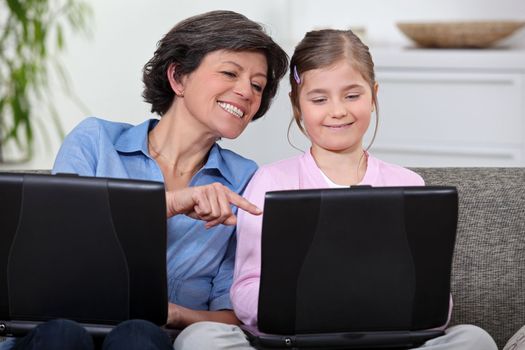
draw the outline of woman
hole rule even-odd
[[[213,11],[189,18],[179,23],[162,38],[153,57],[144,67],[144,98],[161,118],[148,120],[137,126],[89,118],[78,125],[66,138],[56,158],[53,172],[73,172],[81,175],[141,179],[165,182],[168,214],[168,243],[167,260],[169,307],[167,327],[181,328],[198,321],[215,321],[235,324],[239,322],[232,310],[229,293],[232,279],[236,240],[234,232],[236,221],[234,205],[255,214],[260,214],[260,210],[239,196],[256,169],[255,163],[219,146],[216,142],[222,138],[237,138],[250,122],[264,115],[277,91],[278,83],[287,70],[288,56],[264,31],[260,25],[237,13],[229,11]],[[142,347],[135,341],[132,345]]]

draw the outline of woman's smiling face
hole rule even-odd
[[[259,52],[247,51],[232,51],[218,50],[206,55],[197,69],[190,74],[181,78],[184,91],[184,105],[187,110],[203,127],[216,136],[232,139],[240,135],[259,109],[267,80],[267,61],[265,55]]]

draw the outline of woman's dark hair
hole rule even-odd
[[[279,82],[286,72],[288,64],[288,56],[280,46],[274,42],[261,25],[236,12],[228,11],[213,11],[188,18],[175,25],[159,42],[153,57],[146,64],[143,69],[143,77],[144,87],[143,96],[146,102],[152,104],[151,111],[162,116],[170,107],[175,97],[174,93],[170,86],[166,73],[170,64],[176,64],[176,80],[189,74],[198,68],[205,55],[216,50],[245,51],[261,52],[266,56],[268,68],[267,75],[267,83],[263,92],[260,108],[254,116],[252,120],[259,118],[267,112],[272,99],[276,94]]]

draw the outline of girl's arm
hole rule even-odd
[[[250,325],[256,325],[257,321],[257,313],[260,277],[261,241],[262,215],[255,216],[243,210],[239,210],[238,214],[237,231],[237,250],[236,254],[233,284],[230,293],[231,299],[235,313],[240,320],[245,324]],[[244,194],[246,199],[261,209],[264,205],[264,196],[267,191],[274,187],[271,175],[263,169],[260,169],[254,176],[250,182]]]

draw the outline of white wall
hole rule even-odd
[[[176,1],[162,0],[139,1],[121,0],[89,0],[94,12],[91,40],[78,35],[69,38],[68,49],[62,60],[72,82],[72,89],[87,108],[82,110],[56,89],[56,103],[64,129],[68,132],[89,113],[106,119],[139,123],[150,116],[149,106],[142,102],[141,68],[153,54],[157,41],[177,22],[186,17],[214,9],[230,9],[240,12],[257,21],[264,23],[272,36],[291,54],[293,44],[300,39],[305,31],[320,27],[366,27],[366,42],[371,45],[384,45],[405,46],[410,44],[395,27],[395,22],[400,20],[477,19],[525,19],[525,0],[426,0],[370,0],[366,2],[354,0],[242,0],[180,0]],[[286,141],[286,132],[290,115],[287,99],[288,86],[285,80],[274,105],[263,119],[253,123],[241,137],[234,141],[223,140],[224,145],[260,162],[265,163],[297,153]],[[20,168],[50,168],[61,140],[53,133],[49,117],[42,111],[41,120],[53,137],[48,147],[42,140],[41,131],[36,130],[36,151],[34,159],[26,164],[13,166]],[[503,44],[515,47],[525,47],[525,29]],[[292,134],[294,143],[304,149],[308,143],[294,128]],[[9,167],[0,164],[0,169]]]
[[[432,21],[491,20],[525,20],[525,2],[520,0],[503,0],[499,1],[483,0],[372,0],[365,1],[355,0],[327,0],[323,1],[299,0],[291,0],[290,7],[294,11],[290,18],[291,27],[290,31],[293,42],[297,42],[306,30],[322,27],[334,27],[344,28],[365,27],[367,31],[367,40],[370,45],[410,45],[409,41],[397,28],[395,23],[401,21]],[[525,47],[525,30],[522,30],[518,35],[503,43],[508,45]]]

